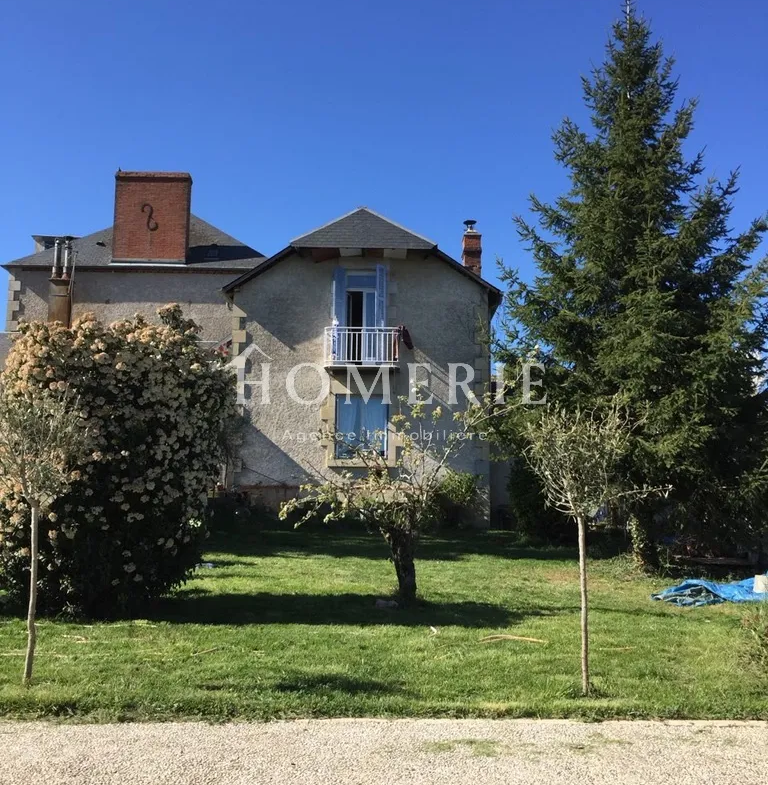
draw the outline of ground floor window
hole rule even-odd
[[[385,456],[387,448],[387,436],[388,406],[381,395],[371,395],[367,402],[359,395],[337,395],[336,400],[336,443],[335,452],[336,458],[345,459],[355,458],[356,450],[361,447],[367,449],[375,449],[380,455]]]

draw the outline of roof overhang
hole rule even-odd
[[[291,244],[252,269],[232,281],[221,289],[228,296],[254,278],[270,269],[284,259],[295,254],[318,263],[346,257],[388,258],[397,259],[435,257],[448,264],[458,272],[488,291],[490,309],[493,314],[502,301],[502,294],[500,290],[465,267],[436,246],[430,249],[404,249],[360,248],[350,249],[344,248],[308,247]]]

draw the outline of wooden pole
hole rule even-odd
[[[584,696],[588,696],[590,691],[589,672],[588,612],[587,577],[586,552],[586,522],[582,517],[577,518],[578,528],[579,558],[581,605],[581,656],[582,678],[582,692]]]
[[[39,547],[38,543],[39,527],[39,504],[31,501],[31,536],[30,559],[30,588],[28,614],[27,620],[28,638],[24,669],[23,684],[28,685],[31,679],[36,641],[36,627],[35,623],[38,575],[38,553]]]

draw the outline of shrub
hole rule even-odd
[[[86,422],[90,442],[88,456],[71,473],[69,491],[46,508],[40,535],[40,608],[45,611],[105,616],[117,611],[131,613],[183,581],[200,558],[208,490],[217,476],[226,451],[224,440],[228,422],[236,415],[234,380],[219,359],[202,350],[197,341],[198,326],[182,317],[180,306],[168,306],[158,312],[162,323],[154,326],[139,316],[106,327],[88,314],[68,329],[59,324],[31,323],[22,326],[7,361],[3,376],[7,390],[22,395],[32,387],[62,389],[68,385]],[[0,495],[0,584],[14,602],[24,601],[29,542],[26,506],[19,492]]]
[[[271,527],[278,522],[277,515],[262,505],[252,503],[247,493],[228,491],[209,499],[206,521],[207,527],[211,534],[237,534],[246,536],[267,526]]]
[[[441,481],[436,493],[437,515],[437,524],[450,527],[470,526],[475,516],[473,505],[478,495],[477,476],[467,473],[461,473],[449,469]]]
[[[507,488],[509,493],[509,509],[512,519],[512,529],[520,535],[542,541],[561,544],[574,544],[576,539],[572,523],[559,511],[546,505],[541,482],[524,460],[518,458],[513,464]]]

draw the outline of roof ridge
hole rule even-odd
[[[359,210],[363,210],[377,217],[410,234],[426,242],[431,244],[435,247],[439,246],[434,240],[418,233],[391,219],[367,207],[363,207]]]
[[[368,209],[364,207],[358,207],[325,223],[301,234],[289,240],[289,245],[293,245],[298,240],[309,235],[328,227],[358,212],[366,210]]]
[[[416,238],[437,248],[437,243],[433,240],[424,236],[381,214],[365,206],[360,206],[323,224],[301,234],[288,241],[290,245],[294,245],[299,241],[306,237],[329,227],[357,213],[365,212]]]

